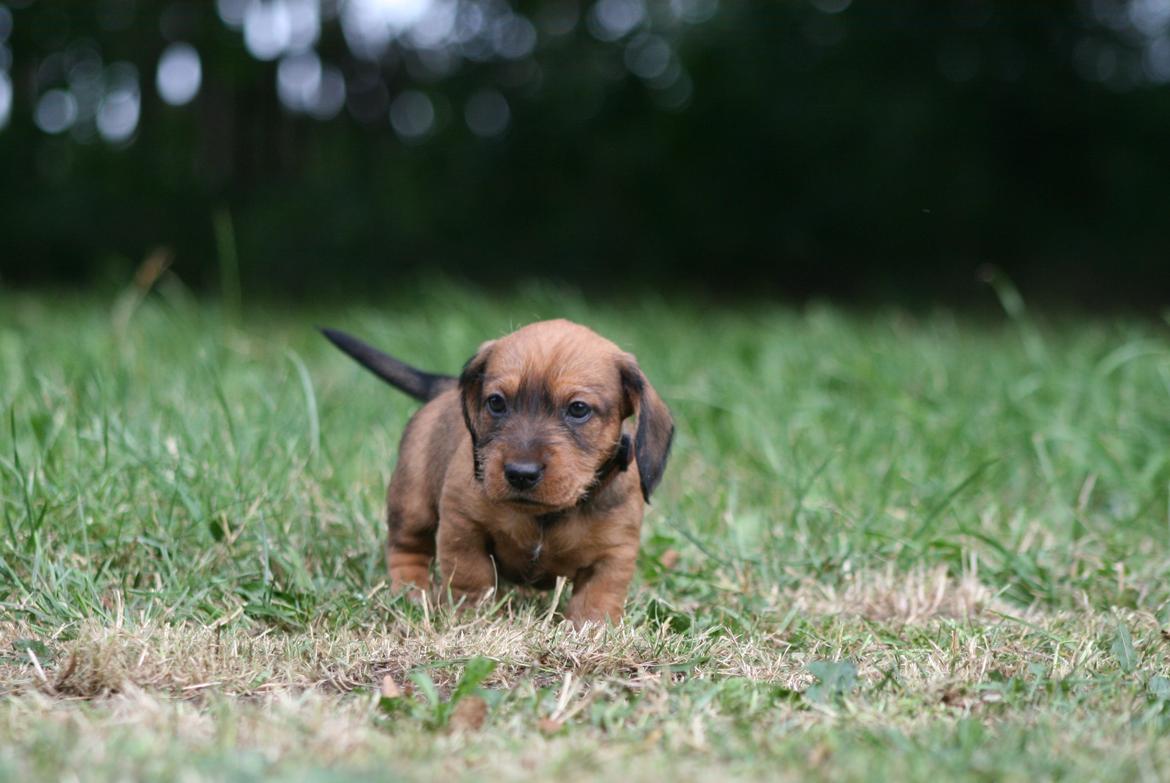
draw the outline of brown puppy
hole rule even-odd
[[[630,355],[586,327],[562,320],[533,323],[503,338],[482,344],[457,378],[420,372],[338,331],[322,330],[331,341],[387,382],[426,403],[406,426],[387,496],[388,545],[387,558],[393,588],[421,591],[430,584],[430,565],[437,552],[442,585],[456,601],[474,602],[494,587],[498,578],[549,588],[558,576],[571,578],[574,586],[566,615],[574,624],[620,620],[639,545],[644,505],[663,474],[673,435],[671,414]],[[637,424],[631,433],[623,429],[623,422],[637,414]]]

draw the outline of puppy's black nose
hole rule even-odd
[[[531,462],[507,463],[504,470],[506,480],[514,488],[518,490],[527,490],[537,485],[541,480],[543,473],[543,465]]]

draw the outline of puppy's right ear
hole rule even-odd
[[[635,436],[635,457],[639,473],[643,497],[648,503],[652,492],[662,478],[670,451],[674,430],[673,420],[669,409],[646,378],[632,355],[626,354],[618,367],[625,395],[622,413],[623,417],[637,413],[638,421]]]
[[[481,345],[474,356],[465,364],[458,381],[461,398],[461,404],[464,421],[471,438],[475,464],[475,477],[482,481],[482,466],[479,459],[478,450],[479,435],[476,426],[480,416],[484,375],[494,341],[488,341]]]

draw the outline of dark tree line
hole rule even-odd
[[[539,33],[534,51],[520,58],[466,58],[448,73],[429,73],[411,48],[393,46],[376,65],[353,55],[337,21],[325,19],[315,51],[344,74],[352,104],[360,86],[386,102],[363,122],[349,109],[326,121],[291,111],[277,98],[275,63],[256,60],[209,3],[133,4],[118,27],[101,18],[103,5],[34,2],[12,10],[8,47],[14,98],[7,127],[0,131],[0,282],[89,281],[126,275],[153,247],[171,247],[177,273],[194,286],[214,286],[220,274],[215,215],[229,215],[245,286],[277,294],[379,288],[435,272],[501,285],[525,276],[555,277],[598,288],[621,284],[794,295],[969,297],[979,269],[994,264],[1033,296],[1083,301],[1155,303],[1169,292],[1170,60],[1160,61],[1168,31],[1124,2],[1042,4],[969,0],[823,3],[724,3],[713,17],[692,23],[660,22],[653,4],[640,29],[603,41],[587,23],[593,4],[582,4],[573,30],[553,37],[540,24],[549,4],[513,3]],[[129,144],[39,130],[33,117],[44,59],[79,42],[138,67],[142,114]],[[153,93],[157,59],[172,40],[189,41],[202,58],[202,87],[189,106],[167,106]],[[406,90],[425,94],[433,111],[432,131],[413,141],[394,131],[387,106]],[[507,99],[507,129],[497,138],[478,137],[464,120],[469,99],[487,87]],[[646,33],[667,41],[678,74],[667,87],[641,76],[631,41]]]

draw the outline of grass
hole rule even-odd
[[[1122,319],[1035,318],[1009,297],[1009,318],[755,306],[722,308],[646,298],[615,306],[544,286],[501,297],[440,285],[370,306],[248,307],[226,314],[167,279],[151,295],[0,294],[0,779],[342,779],[374,776],[406,779],[699,778],[966,780],[1165,779],[1170,776],[1170,348],[1166,324]],[[577,633],[558,621],[550,594],[502,593],[491,608],[455,617],[410,606],[388,592],[382,557],[381,501],[400,433],[414,405],[366,375],[311,330],[317,322],[347,328],[427,368],[456,370],[481,340],[550,315],[580,319],[632,350],[676,413],[679,429],[673,458],[646,522],[638,573],[623,626]]]

